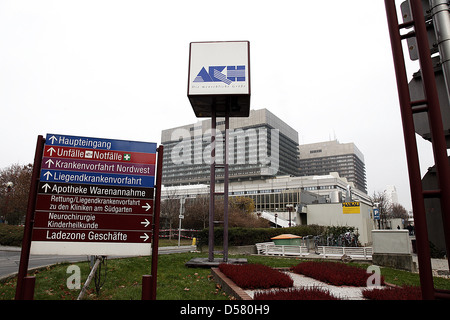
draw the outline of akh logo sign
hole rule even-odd
[[[209,66],[209,73],[203,66],[202,68],[195,78],[193,82],[223,82],[229,85],[233,82],[237,81],[240,82],[240,81],[245,82],[245,65],[240,65],[238,66]]]
[[[211,116],[211,104],[213,99],[217,110],[233,109],[231,116],[248,116],[249,112],[250,98],[250,76],[249,41],[226,41],[224,42],[191,42],[189,53],[188,90],[188,97],[196,116],[201,117]]]

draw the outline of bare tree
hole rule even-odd
[[[161,217],[163,228],[167,228],[172,229],[172,227],[178,225],[178,220],[180,205],[179,195],[177,189],[172,189],[168,191],[166,198],[161,200]]]
[[[203,229],[208,227],[209,219],[209,195],[198,195],[197,197],[192,199],[188,198],[185,204],[186,208],[185,209],[185,218],[182,225],[186,228],[195,229]]]
[[[24,222],[27,208],[29,192],[33,167],[31,164],[25,165],[14,164],[0,171],[0,217],[2,221],[6,221],[9,224],[19,224]]]
[[[394,203],[396,204],[392,204],[391,209],[390,218],[399,218],[407,220],[408,218],[408,214],[406,209],[400,204]]]
[[[387,219],[390,218],[392,207],[391,203],[385,193],[386,192],[376,192],[374,191],[373,195],[371,198],[372,204],[373,206],[378,208],[380,213],[380,221],[381,225],[380,227],[386,226]]]

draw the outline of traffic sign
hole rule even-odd
[[[99,230],[80,230],[52,229],[35,229],[33,232],[34,241],[47,241],[70,242],[89,242],[112,243],[121,244],[134,243],[151,244],[151,231],[131,231]],[[108,247],[103,252],[109,252]],[[128,252],[132,252],[131,247]]]
[[[153,199],[121,198],[98,197],[70,195],[68,196],[63,195],[41,194],[37,195],[36,211],[72,212],[109,213],[147,214],[152,213],[153,203]]]
[[[123,186],[93,185],[49,182],[41,181],[38,187],[38,192],[47,194],[76,195],[110,196],[117,197],[126,197],[135,198],[152,199],[154,194],[154,188],[130,187]]]
[[[45,169],[41,170],[40,181],[53,182],[61,182],[68,183],[72,182],[84,184],[95,184],[115,186],[128,186],[145,187],[154,188],[154,176],[137,176],[133,175],[111,174],[92,172],[80,172],[60,170],[49,170]]]
[[[64,146],[78,148],[84,148],[100,150],[115,150],[147,153],[154,154],[156,153],[156,143],[141,142],[135,141],[130,141],[110,139],[97,138],[87,137],[82,137],[65,135],[53,134],[46,134],[46,145],[57,146]]]
[[[122,255],[149,254],[152,231],[156,152],[156,144],[152,143],[52,134],[48,134],[43,150],[39,185],[35,210],[35,219],[32,237],[32,253],[78,254],[80,253],[98,255],[118,254]]]
[[[136,163],[155,164],[156,154],[152,153],[142,153],[126,151],[106,150],[101,150],[67,147],[46,145],[44,149],[44,157],[56,158],[79,159],[86,159],[100,161],[127,163]]]
[[[125,234],[131,231],[151,232],[152,215],[140,215],[116,214],[112,220],[109,215],[102,213],[87,213],[65,212],[47,212],[41,211],[36,213],[35,218],[35,228],[46,230],[54,230],[59,229],[72,232],[79,230],[84,230],[101,231],[99,230],[119,231]],[[43,242],[49,238],[43,238]]]
[[[378,208],[374,208],[373,211],[373,216],[374,220],[380,220],[380,212]]]
[[[15,300],[31,299],[35,284],[27,277],[30,254],[77,255],[152,255],[151,264],[151,277],[143,276],[142,297],[156,299],[159,223],[163,153],[164,147],[151,143],[47,134],[47,141],[40,135],[38,136],[32,174],[16,288]],[[155,172],[156,151],[158,152],[157,171]],[[152,188],[156,177],[156,189]],[[75,181],[86,178],[86,181]]]
[[[93,160],[63,159],[44,157],[42,163],[41,169],[64,170],[90,172],[99,172],[121,174],[126,174],[145,175],[154,176],[155,172],[155,164],[147,165],[149,164],[131,163],[101,162]]]

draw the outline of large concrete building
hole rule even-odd
[[[251,110],[249,118],[230,118],[229,131],[229,182],[238,181],[262,180],[280,175],[298,175],[298,132],[265,108],[258,110]],[[161,142],[164,146],[164,167],[162,181],[163,185],[167,186],[201,184],[209,184],[210,180],[211,123],[210,118],[199,122],[179,127],[163,130],[161,136]],[[225,135],[225,120],[218,117],[216,135],[216,163],[223,164],[224,160],[223,143]],[[223,169],[217,169],[216,174],[216,182],[223,182]]]
[[[362,191],[367,192],[367,187],[364,157],[361,151],[356,147],[354,143],[340,143],[336,140],[323,142],[299,145],[299,172],[300,176],[322,175],[326,175],[332,172],[338,172],[341,177],[345,177],[348,181],[353,182],[355,187]]]
[[[262,217],[279,226],[313,224],[354,226],[358,228],[363,244],[371,242],[370,232],[373,222],[370,199],[366,191],[366,182],[364,156],[353,143],[343,144],[334,141],[298,146],[298,132],[266,109],[251,110],[249,118],[230,118],[229,135],[229,197],[244,196],[253,199],[256,212]],[[161,140],[164,147],[164,160],[162,199],[166,200],[175,198],[207,196],[210,191],[211,120],[207,119],[196,123],[162,131]],[[216,163],[224,164],[223,144],[224,138],[224,119],[218,118],[216,137]],[[223,172],[216,168],[216,179],[215,192],[219,193],[223,192]],[[358,211],[345,212],[344,203],[358,203]]]
[[[256,211],[287,211],[287,205],[291,205],[295,207],[302,204],[321,203],[339,203],[352,201],[356,201],[371,205],[370,197],[365,193],[355,188],[349,190],[348,185],[354,185],[345,178],[340,177],[338,173],[333,172],[328,175],[320,176],[297,177],[287,176],[280,176],[264,180],[260,180],[233,182],[229,184],[229,196],[243,196],[253,198]],[[209,185],[205,184],[199,184],[199,185],[173,186],[163,188],[162,193],[162,199],[166,199],[170,197],[191,197],[203,194],[209,194]],[[216,185],[216,192],[223,192],[223,184]],[[304,220],[302,224],[306,224]]]
[[[371,242],[370,230],[374,229],[371,202],[367,194],[355,188],[348,190],[347,185],[354,185],[334,172],[328,175],[301,177],[283,176],[262,180],[234,182],[229,184],[229,197],[241,196],[253,199],[255,206],[255,211],[264,218],[276,225],[285,227],[298,225],[315,224],[327,226],[352,226],[357,228],[360,235],[361,244],[367,244]],[[205,184],[194,185],[163,187],[162,192],[162,200],[182,198],[198,198],[209,195],[209,186]],[[358,211],[344,212],[343,202],[358,203]],[[223,192],[223,184],[219,184],[215,186],[217,192]],[[293,208],[293,212],[289,212],[288,207]]]

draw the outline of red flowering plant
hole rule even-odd
[[[362,291],[363,297],[367,299],[374,300],[422,300],[421,287],[411,286],[406,285],[401,287],[389,287],[381,289],[377,288],[371,289],[366,289]]]
[[[302,274],[304,275],[326,283],[338,286],[352,286],[363,287],[367,285],[367,280],[371,275],[371,273],[367,273],[365,269],[347,265],[343,263],[324,261],[326,262],[310,261],[305,261],[293,267],[292,271],[298,274]],[[384,285],[384,277],[381,276],[379,284]]]
[[[244,289],[257,289],[280,288],[287,288],[293,286],[293,281],[290,276],[277,270],[270,268],[270,267],[258,264],[245,264],[241,265],[225,264],[220,264],[218,269],[240,287]]]
[[[340,299],[334,296],[326,289],[318,287],[302,287],[298,288],[292,288],[276,290],[263,291],[259,291],[254,294],[254,300],[338,300]]]

